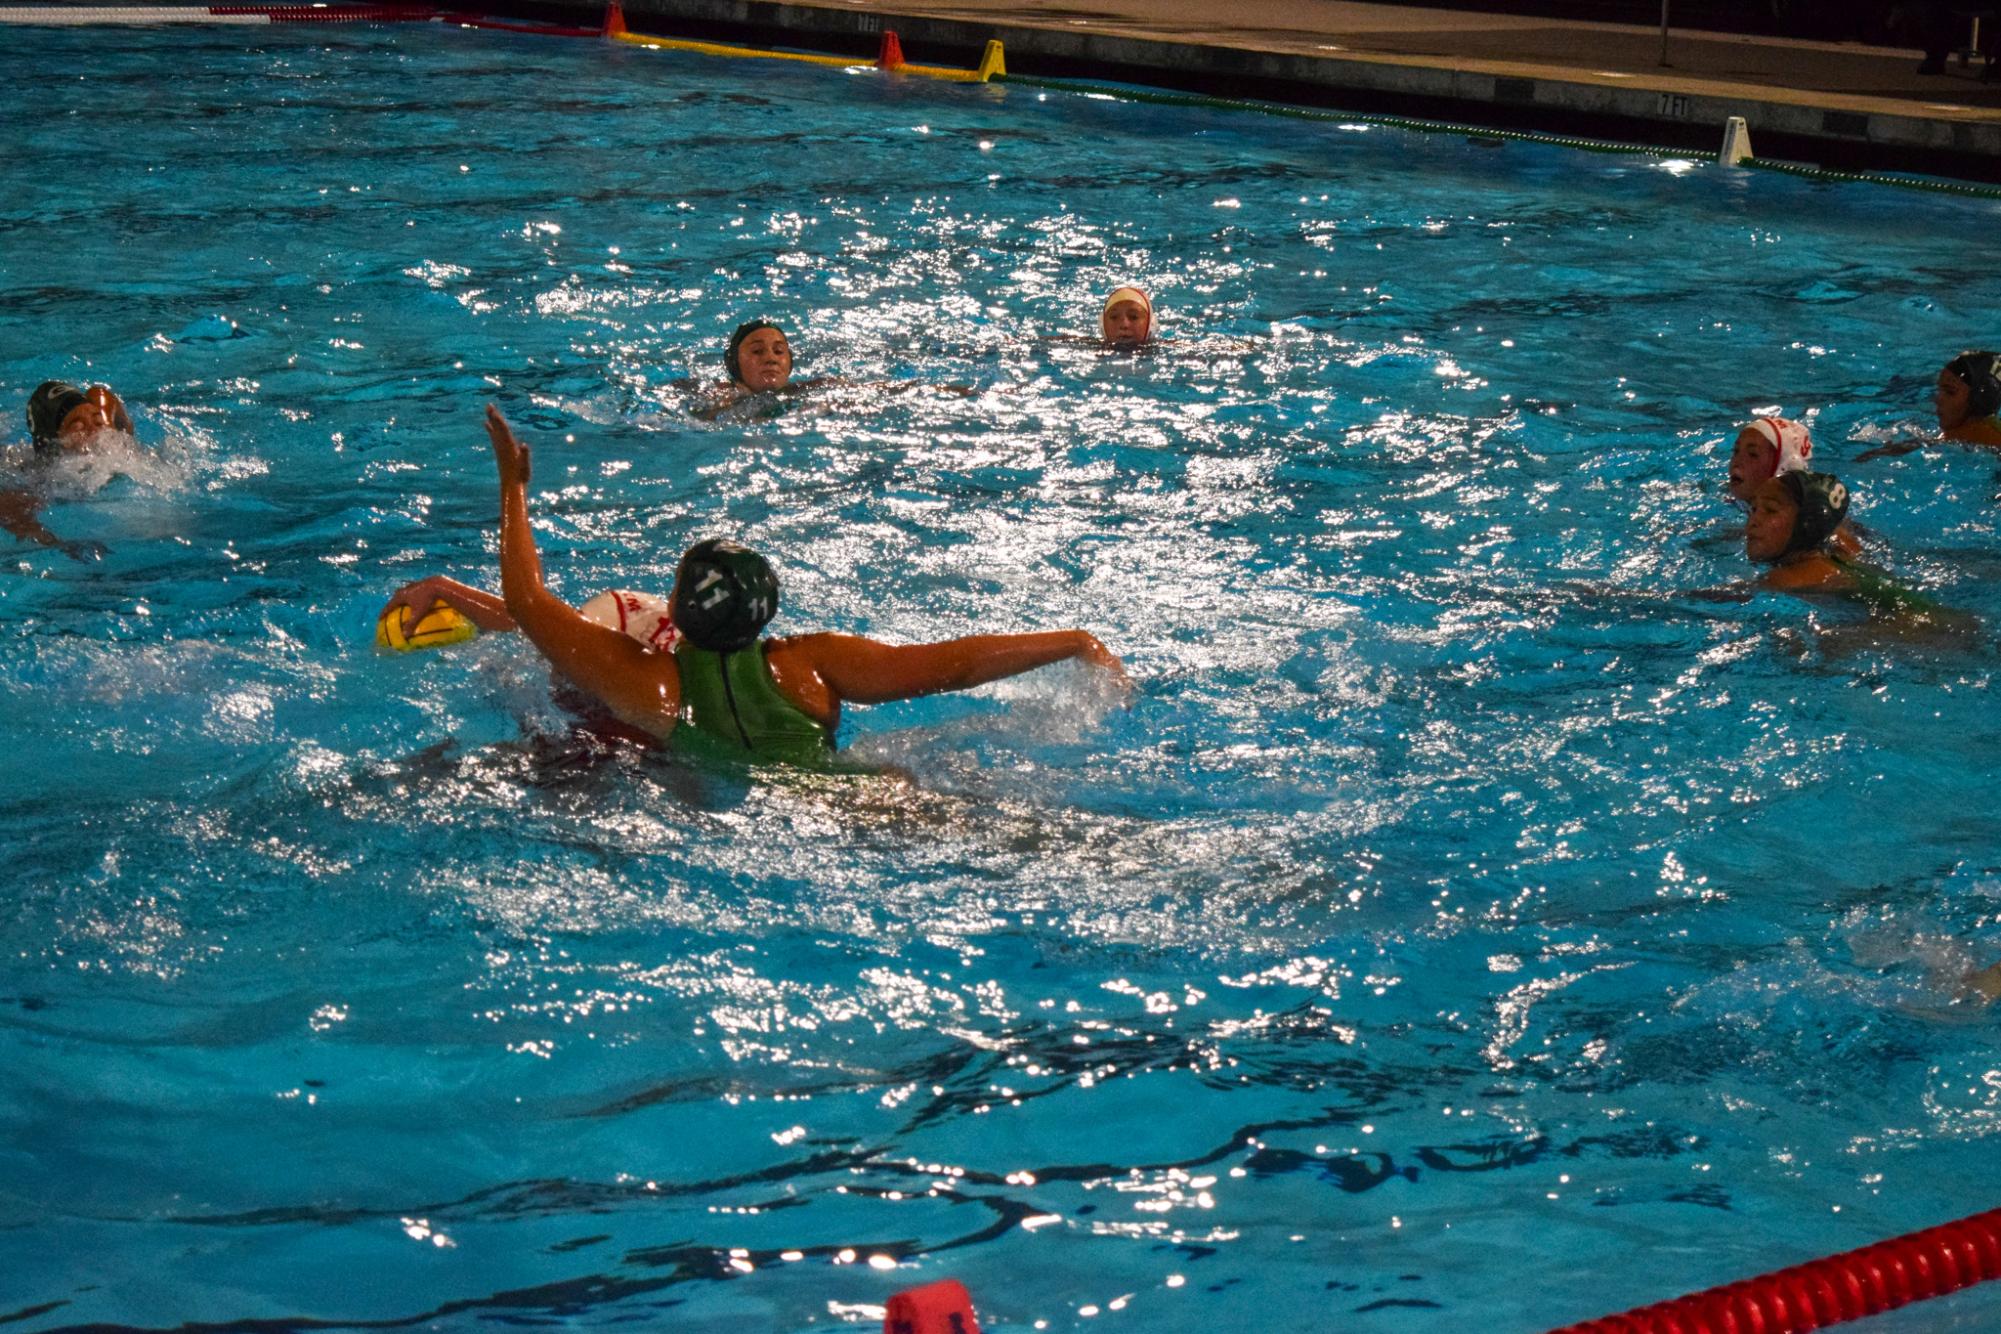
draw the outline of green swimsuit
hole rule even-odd
[[[695,648],[684,640],[674,651],[681,678],[683,711],[693,729],[756,761],[823,765],[834,751],[830,731],[780,694],[766,661],[763,642],[739,651],[723,654]]]
[[[1885,617],[1906,616],[1931,619],[1945,610],[1940,603],[1898,583],[1881,571],[1844,556],[1830,554],[1833,562],[1850,581],[1849,587],[1844,591],[1876,616]]]

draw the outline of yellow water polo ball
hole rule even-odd
[[[468,618],[442,600],[436,600],[429,611],[406,634],[403,628],[403,606],[389,608],[377,621],[376,640],[377,646],[396,651],[408,651],[460,643],[477,637],[478,629]]]

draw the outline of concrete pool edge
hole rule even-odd
[[[624,11],[635,32],[809,48],[872,57],[883,30],[894,28],[914,60],[973,65],[987,39],[1001,39],[1013,74],[1125,82],[1197,93],[1714,152],[1730,116],[1745,117],[1761,157],[1790,159],[1838,170],[1920,173],[1990,183],[2001,182],[2001,109],[1923,105],[1891,97],[1862,97],[1783,87],[1757,88],[1676,74],[1618,75],[1522,62],[1345,51],[1337,53],[1121,33],[1083,20],[1032,21],[1016,12],[993,18],[918,12],[922,0],[906,0],[907,8],[770,0],[631,0]],[[583,23],[603,15],[593,0],[502,0],[506,10]]]

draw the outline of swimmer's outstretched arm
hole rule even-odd
[[[546,589],[527,511],[526,488],[530,473],[530,450],[516,438],[496,407],[488,406],[486,424],[494,450],[501,486],[501,584],[506,612],[564,678],[605,705],[619,720],[662,739],[671,733],[680,718],[681,690],[677,666],[670,655],[651,652],[626,635],[591,622]]]
[[[1857,462],[1883,457],[1894,457],[1910,453],[1929,446],[1938,442],[1917,439],[1878,446],[1865,451],[1856,456]]]
[[[40,499],[32,492],[12,489],[0,492],[0,526],[17,538],[50,547],[60,547],[63,541],[42,523],[39,517]]]
[[[106,552],[100,543],[71,541],[63,539],[44,525],[39,518],[41,498],[33,492],[16,489],[0,491],[0,527],[17,538],[61,551],[76,561],[100,560]]]
[[[397,608],[402,608],[402,626],[406,635],[412,632],[416,624],[440,601],[458,611],[483,632],[509,632],[519,629],[501,597],[444,576],[429,576],[404,585],[387,601],[377,618]]]
[[[1033,634],[976,636],[928,644],[897,646],[853,635],[822,633],[777,641],[769,651],[775,671],[786,656],[800,655],[839,699],[856,703],[880,703],[975,687],[1065,660],[1080,659],[1109,673],[1123,688],[1131,685],[1121,661],[1093,636],[1079,629]]]
[[[1684,598],[1698,601],[1724,603],[1743,603],[1752,601],[1760,590],[1761,581],[1741,581],[1727,585],[1687,591],[1678,595]]]

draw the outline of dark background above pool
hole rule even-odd
[[[1886,0],[1670,0],[1672,26],[1681,29],[1907,45],[1912,41],[1890,23],[1897,6]],[[1652,26],[1659,22],[1660,0],[1375,0],[1395,7],[1450,10]],[[603,6],[590,0],[497,0],[485,7],[522,16],[572,20],[581,12],[600,12]],[[1311,10],[1316,0],[1301,0],[1302,7]]]
[[[1886,0],[1670,0],[1670,18],[1676,28],[1822,39],[1902,43],[1893,32],[1890,21],[1895,5]],[[1661,8],[1659,0],[1401,0],[1400,7],[1445,9],[1594,21],[1657,25]]]

